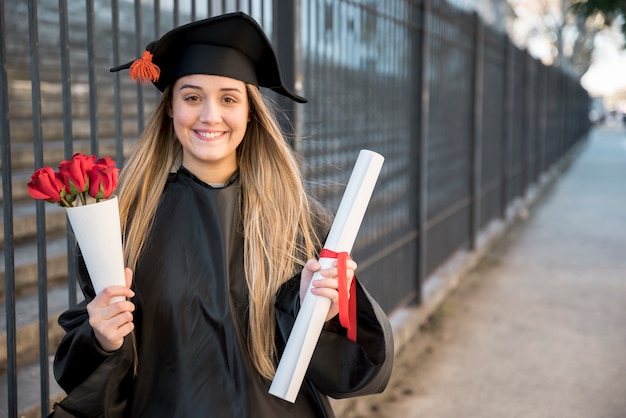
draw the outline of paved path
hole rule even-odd
[[[366,417],[441,418],[626,418],[626,131],[621,127],[595,128],[579,156],[531,210],[528,219],[515,227],[446,301],[425,327],[400,353],[390,387],[383,394],[365,398],[351,413],[343,414],[342,418]]]

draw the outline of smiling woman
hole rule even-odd
[[[238,168],[236,151],[244,137],[249,119],[249,109],[246,85],[241,81],[225,77],[210,75],[196,74],[179,78],[172,88],[172,116],[175,133],[182,146],[182,164],[204,182],[211,184],[223,184]]]
[[[356,262],[347,259],[340,275],[336,262],[322,269],[317,259],[332,219],[306,191],[297,156],[284,139],[274,115],[258,89],[264,86],[299,103],[307,101],[283,86],[276,56],[260,26],[246,14],[238,13],[201,20],[175,29],[148,45],[141,58],[112,70],[130,69],[131,77],[142,83],[151,82],[164,93],[121,174],[119,196],[128,286],[111,286],[96,294],[89,284],[89,276],[81,262],[79,270],[85,301],[62,315],[59,321],[67,333],[58,348],[54,366],[55,377],[69,396],[55,406],[54,416],[157,417],[334,417],[328,396],[345,397],[381,392],[389,380],[393,359],[392,332],[386,315],[355,278]],[[309,292],[330,300],[330,308],[305,379],[293,404],[267,393],[301,305]],[[357,337],[349,339],[339,320],[338,287],[355,288]],[[109,305],[111,298],[120,296],[128,299]]]

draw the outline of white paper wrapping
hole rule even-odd
[[[106,200],[81,206],[66,208],[66,212],[87,267],[96,295],[107,287],[115,285],[126,286],[125,281],[118,200],[116,196]],[[126,299],[122,296],[111,298],[109,304]]]
[[[331,303],[329,299],[315,295],[310,292],[312,285],[309,285],[306,297],[301,307],[269,391],[270,394],[293,403],[297,396],[325,321]],[[361,150],[339,206],[334,220],[323,248],[337,252],[346,252],[350,253],[355,240],[381,169],[384,159],[382,155],[369,150]],[[323,269],[332,266],[334,259],[322,258],[319,261]],[[320,278],[317,272],[311,282]]]

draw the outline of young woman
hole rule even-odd
[[[298,102],[306,101],[283,87],[275,54],[260,26],[244,13],[233,13],[196,22],[175,29],[149,45],[142,58],[111,71],[130,69],[132,79],[153,82],[164,94],[121,175],[119,194],[128,287],[110,287],[95,295],[83,265],[79,270],[85,301],[63,314],[59,322],[67,332],[57,351],[54,368],[56,378],[69,396],[55,406],[54,416],[203,417],[333,417],[327,396],[346,397],[381,392],[389,380],[393,358],[393,345],[389,323],[383,311],[361,286],[357,284],[358,329],[356,342],[348,339],[338,320],[338,268],[324,269],[310,292],[331,299],[332,305],[296,403],[286,402],[267,393],[312,275],[321,268],[316,259],[330,225],[329,216],[306,194],[296,156],[282,136],[275,119],[265,103],[257,86],[267,87]],[[349,259],[346,274],[349,287],[357,264]],[[126,301],[108,304],[113,296],[126,296]]]

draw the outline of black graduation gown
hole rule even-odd
[[[361,286],[357,285],[358,329],[357,343],[348,340],[335,319],[328,322],[320,338],[298,397],[293,404],[268,394],[270,382],[262,378],[253,366],[246,349],[248,292],[243,271],[243,242],[240,209],[240,185],[236,174],[223,189],[208,186],[183,168],[169,177],[145,249],[138,262],[133,283],[136,309],[134,317],[138,364],[136,376],[132,374],[133,355],[130,335],[121,348],[112,354],[99,350],[88,322],[86,303],[95,297],[83,264],[79,281],[87,300],[63,314],[58,322],[67,332],[58,349],[54,365],[55,377],[68,396],[55,407],[54,416],[157,417],[334,417],[327,395],[337,398],[382,392],[389,380],[393,359],[393,344],[391,330],[386,315]],[[275,304],[277,325],[276,340],[278,350],[282,353],[299,307],[299,273],[281,287]]]

